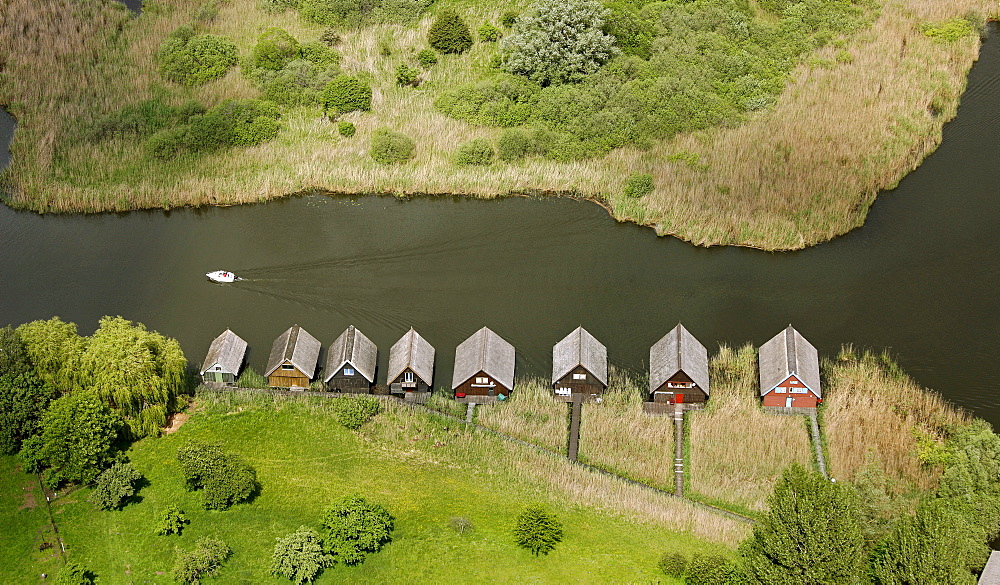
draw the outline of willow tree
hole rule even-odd
[[[156,433],[166,422],[167,415],[173,407],[175,397],[183,388],[186,360],[177,341],[147,329],[144,325],[131,322],[121,317],[103,317],[98,328],[88,341],[79,361],[78,379],[81,386],[91,391],[121,414],[132,436],[138,438]]]
[[[80,358],[86,347],[86,338],[79,335],[76,324],[71,322],[63,322],[58,316],[51,319],[35,321],[19,326],[16,330],[40,379],[62,392],[67,392],[77,387],[76,380]]]

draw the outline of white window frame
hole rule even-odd
[[[778,393],[783,394],[787,392],[786,388],[780,386],[775,388],[775,392]]]
[[[800,394],[806,394],[810,391],[806,388],[802,387],[791,387],[789,389],[791,393]]]
[[[403,373],[403,380],[401,380],[405,383],[411,383],[415,382],[415,376],[413,372],[407,371]]]
[[[347,376],[351,376],[355,375],[355,369],[351,367],[345,367],[343,370],[343,375]]]
[[[490,379],[487,377],[476,377],[474,383],[474,384],[479,385],[487,385],[490,383]]]
[[[281,369],[284,370],[294,370],[295,368],[295,366],[294,365],[286,364],[282,364]]]
[[[587,373],[573,373],[573,381],[586,381],[587,377]]]

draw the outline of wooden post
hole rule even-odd
[[[683,428],[684,409],[682,404],[674,404],[674,410],[675,432],[675,494],[681,498],[683,495],[683,476],[684,466],[683,443]]]
[[[571,461],[577,461],[579,440],[579,432],[581,419],[582,395],[574,393],[572,397],[571,408],[571,415],[567,457]]]

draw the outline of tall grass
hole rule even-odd
[[[955,426],[969,421],[969,415],[946,401],[937,393],[920,387],[902,371],[889,355],[855,351],[851,346],[845,346],[837,358],[823,363],[826,377],[824,427],[830,459],[829,464],[831,476],[843,480],[853,480],[869,459],[873,459],[883,470],[890,486],[897,494],[935,488],[941,472],[941,467],[922,462],[926,455],[940,445]]]
[[[731,503],[748,510],[761,511],[766,509],[766,500],[783,470],[794,463],[811,466],[812,452],[808,433],[801,416],[783,416],[763,412],[760,404],[756,349],[749,344],[735,349],[723,345],[711,362],[711,395],[705,410],[686,413],[690,435],[690,457],[688,462],[690,491],[712,500]]]
[[[646,395],[647,381],[642,377],[612,368],[609,379],[610,384],[601,404],[590,403],[582,405],[579,456],[582,461],[644,483],[672,491],[674,483],[674,421],[672,416],[651,416],[644,413],[642,404]]]
[[[170,102],[194,97],[210,105],[226,98],[253,97],[258,91],[236,71],[201,88],[185,89],[165,83],[156,72],[154,53],[164,37],[198,11],[198,0],[161,0],[134,21],[116,3],[93,0],[7,0],[0,24],[0,56],[6,65],[0,81],[0,100],[20,121],[7,180],[14,188],[11,204],[40,211],[93,211],[259,201],[314,187],[338,192],[457,193],[487,197],[528,190],[578,194],[603,200],[617,219],[637,221],[699,244],[736,244],[771,249],[797,249],[832,237],[861,224],[878,190],[893,186],[939,144],[943,123],[954,115],[968,69],[978,54],[978,40],[972,35],[952,43],[936,43],[919,32],[919,24],[975,13],[996,16],[1000,11],[991,0],[907,0],[886,4],[871,30],[831,44],[797,68],[776,106],[735,127],[720,127],[655,144],[650,150],[619,149],[598,160],[570,163],[538,160],[465,169],[453,165],[454,146],[476,137],[497,137],[499,130],[474,127],[436,112],[431,104],[438,93],[481,76],[495,49],[490,43],[477,44],[466,56],[447,55],[427,73],[420,89],[397,87],[393,71],[424,45],[432,14],[414,26],[380,25],[343,34],[343,69],[371,76],[374,90],[373,113],[345,115],[359,130],[350,140],[337,136],[335,126],[321,119],[317,107],[288,110],[279,139],[255,147],[168,161],[149,161],[137,140],[115,138],[91,145],[74,134],[96,116],[152,95],[156,85],[163,86]],[[254,0],[230,0],[203,29],[232,37],[245,55],[262,29],[274,25],[286,28],[302,41],[316,40],[323,27],[302,22],[291,12],[270,16],[259,11]],[[418,144],[414,161],[388,167],[376,164],[366,155],[373,130],[381,125],[407,132]],[[474,3],[442,0],[435,9],[459,6],[473,23],[496,17],[510,5],[493,0]],[[656,190],[638,201],[621,196],[626,177],[637,172],[654,174]],[[377,46],[390,38],[391,54],[385,57]]]
[[[565,453],[567,448],[569,413],[567,403],[554,401],[552,387],[543,378],[530,378],[517,381],[516,389],[507,400],[493,404],[477,406],[477,423],[483,426],[559,453]]]

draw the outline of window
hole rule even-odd
[[[476,377],[475,380],[475,384],[479,384],[484,385],[489,384],[489,378],[487,377]]]
[[[215,369],[217,371],[221,371],[221,366],[216,366]]]
[[[294,368],[294,366],[289,364],[283,364],[281,367],[282,370],[293,370]]]
[[[409,383],[413,383],[415,381],[415,377],[413,373],[408,371],[403,373],[403,382]]]
[[[802,394],[808,393],[808,390],[805,388],[797,387],[790,388],[791,393]]]
[[[343,371],[344,375],[347,376],[352,376],[356,373],[354,369],[349,367],[345,367]]]
[[[778,387],[774,389],[776,393],[786,393],[786,388],[782,387]]]
[[[573,376],[573,380],[578,381],[583,381],[587,379],[587,375],[584,373],[574,373]]]

